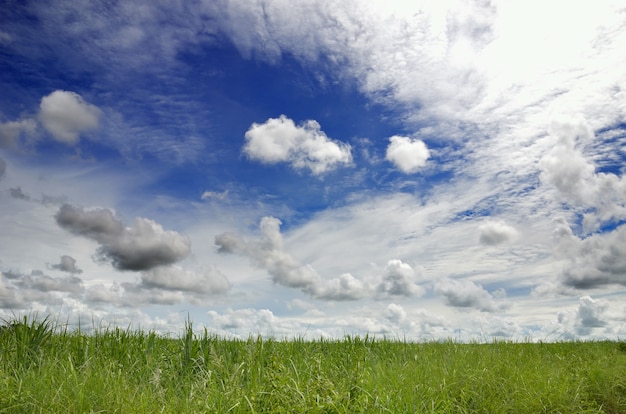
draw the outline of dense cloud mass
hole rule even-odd
[[[399,260],[390,260],[385,267],[382,282],[378,287],[379,292],[387,295],[408,296],[422,296],[425,292],[424,288],[416,284],[418,277],[418,273],[409,265]]]
[[[418,139],[413,139],[401,136],[394,136],[389,139],[390,143],[386,151],[386,159],[394,164],[401,171],[406,174],[414,173],[426,165],[426,161],[430,158],[430,152],[424,142]]]
[[[73,92],[58,90],[41,99],[40,107],[39,118],[45,129],[57,140],[66,144],[77,144],[80,134],[98,127],[101,111],[95,106],[84,101],[81,96]]]
[[[7,166],[6,161],[2,158],[0,158],[0,179],[2,179],[6,171]]]
[[[281,162],[287,162],[297,169],[308,169],[315,175],[320,175],[340,165],[349,165],[352,160],[350,145],[329,139],[315,120],[309,120],[297,127],[292,119],[282,115],[278,118],[271,118],[262,124],[253,124],[245,134],[246,142],[243,149],[244,153],[249,157],[267,164],[273,164]]]
[[[588,289],[610,284],[626,285],[626,225],[620,226],[607,234],[595,234],[584,239],[575,236],[565,220],[561,219],[556,221],[555,235],[558,241],[556,255],[565,261],[561,274],[562,280],[565,285],[581,289]]]
[[[512,227],[503,222],[498,222],[490,221],[479,226],[479,230],[480,234],[479,239],[480,243],[486,245],[497,245],[514,239],[517,235],[517,231]]]
[[[444,296],[450,305],[456,307],[472,307],[484,311],[490,312],[504,308],[503,304],[498,304],[490,293],[481,286],[469,280],[461,280],[445,279],[436,283],[435,290],[438,294]]]
[[[101,209],[87,211],[64,203],[56,215],[56,221],[63,228],[74,234],[89,238],[98,242],[100,246],[97,251],[97,256],[101,261],[110,262],[116,269],[137,271],[148,270],[158,266],[172,264],[186,257],[190,250],[190,240],[174,231],[165,231],[162,226],[151,220],[143,218],[137,218],[131,227],[124,227],[121,221],[116,218],[111,210]]]

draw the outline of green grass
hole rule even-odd
[[[462,344],[451,341],[442,343],[417,343],[346,336],[340,340],[277,340],[252,337],[246,340],[222,339],[205,330],[198,335],[188,321],[181,337],[173,338],[143,331],[117,328],[97,329],[90,334],[65,329],[48,318],[43,320],[25,317],[4,323],[0,331],[0,413],[290,413],[299,412],[322,413],[429,413],[626,413],[626,345],[621,342],[601,341],[585,342],[531,343],[498,342]]]

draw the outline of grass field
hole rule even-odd
[[[277,340],[254,337],[244,340],[218,338],[207,331],[195,333],[189,321],[180,337],[167,337],[151,332],[118,328],[98,329],[90,333],[68,330],[49,319],[24,318],[6,322],[0,330],[0,413],[292,413],[296,412],[327,413],[545,413],[626,413],[626,343],[608,341],[541,343],[417,343],[346,336],[340,340]]]

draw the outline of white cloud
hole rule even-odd
[[[315,175],[320,175],[338,166],[351,164],[352,160],[350,145],[329,139],[316,121],[309,120],[298,126],[290,119],[282,115],[278,118],[271,118],[262,124],[253,124],[248,130],[245,135],[246,142],[243,148],[244,153],[252,159],[268,164],[273,164],[281,162],[287,162],[297,169],[308,169]]]
[[[482,311],[492,312],[503,308],[504,304],[496,302],[493,296],[481,286],[469,280],[462,279],[462,280],[445,279],[436,282],[434,288],[437,293],[445,297],[449,305],[456,307],[470,307],[478,309]]]
[[[39,119],[47,131],[57,140],[66,144],[73,145],[77,143],[81,134],[88,131],[98,128],[101,111],[95,106],[83,100],[81,96],[76,93],[67,91],[57,90],[46,96],[41,99],[39,115]]]
[[[399,260],[395,259],[389,261],[385,267],[382,277],[382,282],[379,284],[377,289],[379,293],[392,296],[422,296],[425,292],[424,288],[416,284],[419,273],[409,265]]]
[[[390,143],[386,152],[386,159],[394,164],[399,169],[406,174],[414,173],[426,165],[426,161],[430,157],[430,153],[424,142],[418,139],[413,139],[401,136],[394,136],[389,139]]]
[[[479,230],[480,235],[479,238],[480,243],[486,245],[498,245],[514,239],[518,234],[517,230],[513,227],[501,221],[489,221],[480,225]]]

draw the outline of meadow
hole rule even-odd
[[[453,341],[421,343],[364,337],[310,340],[298,339],[280,340],[257,337],[230,339],[217,337],[207,330],[195,331],[190,321],[176,337],[161,335],[154,332],[110,327],[90,331],[70,330],[49,318],[41,319],[23,317],[4,322],[0,328],[0,413],[416,413],[626,413],[626,343],[613,341],[535,343],[523,342],[458,343]]]

